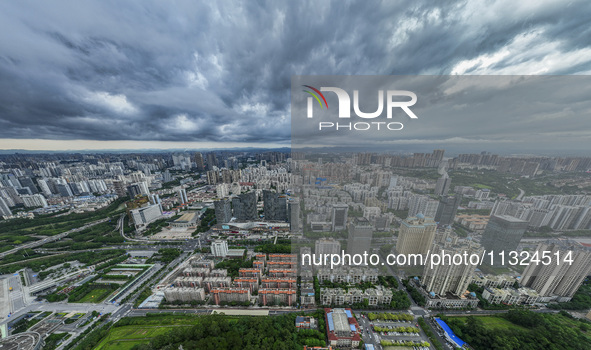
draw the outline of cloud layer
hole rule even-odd
[[[591,30],[587,24],[591,14],[591,3],[587,1],[448,1],[444,2],[332,1],[159,2],[158,1],[60,1],[46,2],[24,1],[0,3],[0,139],[115,140],[202,142],[290,143],[290,79],[292,75],[339,74],[591,74]],[[436,135],[444,140],[458,135]]]

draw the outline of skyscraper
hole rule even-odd
[[[410,217],[401,222],[398,240],[396,246],[396,251],[400,254],[426,254],[431,247],[435,236],[437,226],[433,219],[425,216],[419,213],[414,217]]]
[[[232,201],[234,216],[237,220],[242,221],[253,221],[258,219],[257,202],[257,197],[255,192],[250,192],[241,194],[233,198]]]
[[[446,171],[437,181],[435,189],[435,195],[444,196],[448,194],[450,186],[451,186],[451,179],[448,175]]]
[[[232,215],[231,206],[230,201],[226,199],[222,199],[214,202],[214,206],[216,219],[218,224],[224,224],[230,222]]]
[[[419,196],[414,196],[409,199],[409,206],[408,217],[413,217],[420,213],[427,217],[431,218],[435,218],[439,204],[438,201],[427,196],[417,195]]]
[[[356,217],[350,225],[349,223],[348,230],[347,253],[352,255],[355,254],[359,254],[370,253],[371,245],[372,238],[374,229],[370,222],[366,218],[360,217]]]
[[[453,223],[456,213],[457,213],[457,209],[460,204],[462,199],[462,195],[456,194],[458,195],[444,197],[440,200],[435,217],[435,221],[441,225],[450,225]]]
[[[180,188],[177,192],[177,196],[180,204],[187,204],[188,202],[186,191],[184,188]]]
[[[286,196],[267,190],[263,190],[263,201],[265,220],[272,221],[288,221],[287,212],[287,205]]]
[[[521,281],[522,285],[534,289],[546,300],[556,299],[561,302],[570,301],[584,280],[591,272],[591,248],[582,245],[576,241],[568,240],[551,240],[544,243],[540,243],[532,254],[538,254],[537,259],[540,259],[541,263],[535,263],[531,262],[524,271]],[[548,261],[545,255],[550,258],[550,264],[543,264]],[[564,258],[572,260],[572,263],[565,262]]]
[[[332,210],[331,231],[337,231],[344,230],[347,226],[347,221],[349,205],[342,203],[337,203],[333,205]]]
[[[0,197],[0,215],[3,216],[12,216],[12,213],[8,205],[4,199],[5,198]]]
[[[218,165],[217,158],[214,152],[211,152],[207,154],[207,170],[211,170]]]
[[[522,220],[506,215],[493,215],[490,218],[483,234],[481,243],[484,249],[488,251],[492,251],[496,254],[504,250],[507,255],[511,251],[516,250],[521,239],[528,225],[527,221]],[[494,261],[496,266],[498,259]]]
[[[199,171],[203,171],[205,170],[204,161],[202,153],[198,152],[196,153],[195,154],[195,162],[196,170]]]
[[[301,224],[300,207],[300,203],[298,198],[292,198],[288,203],[288,217],[290,225],[290,232],[300,232],[302,228]]]
[[[459,297],[465,293],[477,266],[469,264],[451,264],[439,264],[432,267],[429,264],[425,265],[421,279],[421,283],[424,285],[426,290],[440,296],[445,296],[447,292]],[[444,250],[446,254],[454,255],[455,254],[462,254],[467,251],[468,254],[477,253],[477,251],[465,245],[460,245],[452,247],[444,247],[436,245],[433,249],[434,253],[439,254]]]

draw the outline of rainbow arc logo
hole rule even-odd
[[[328,110],[328,105],[326,100],[323,94],[317,89],[311,86],[307,85],[302,85],[305,87],[309,89],[313,90],[313,92],[308,90],[302,90],[305,92],[311,95],[316,99],[319,104],[322,110],[323,107],[324,108],[325,105]],[[321,97],[324,102],[324,106],[322,103],[320,99]]]

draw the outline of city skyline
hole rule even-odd
[[[411,5],[380,3],[369,7],[356,3],[345,4],[333,2],[313,5],[314,11],[325,21],[309,22],[296,15],[309,12],[311,3],[273,2],[236,7],[225,4],[183,4],[176,6],[140,3],[111,4],[93,1],[73,6],[64,2],[30,7],[15,3],[1,4],[0,65],[2,92],[0,98],[0,149],[52,150],[250,147],[254,146],[285,147],[290,145],[290,77],[297,74],[380,75],[487,75],[544,74],[552,75],[589,74],[591,67],[589,40],[585,32],[590,5],[582,1],[565,6],[560,2],[510,4],[514,10],[507,14],[503,0],[484,5],[488,8],[486,18],[477,20],[471,15],[480,11],[480,5],[465,6],[460,1],[434,5],[426,2]],[[425,130],[416,135],[397,138],[391,147],[407,148],[427,143],[440,148],[472,146],[506,135],[507,130],[495,130],[488,139],[460,137],[456,132],[444,134]],[[584,125],[569,122],[566,129],[550,136],[563,140],[589,141]],[[560,151],[578,151],[568,141]],[[512,152],[535,152],[535,141],[531,148]],[[493,153],[512,151],[488,147]],[[328,28],[325,23],[339,23]]]

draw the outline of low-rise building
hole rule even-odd
[[[356,284],[366,282],[376,283],[378,280],[378,271],[374,268],[352,267],[340,267],[335,269],[324,268],[318,269],[317,275],[319,282],[328,281],[338,283],[352,283]]]
[[[369,288],[364,291],[356,288],[351,288],[347,290],[340,288],[321,288],[320,295],[321,305],[347,305],[361,303],[367,301],[368,305],[372,306],[388,304],[392,301],[393,292],[389,289],[379,286],[375,288]]]
[[[230,288],[216,288],[211,290],[210,293],[215,304],[218,305],[223,302],[245,302],[250,301],[251,294],[249,288],[239,288],[234,287]]]
[[[279,305],[283,304],[288,306],[292,306],[296,301],[297,289],[265,289],[261,288],[258,292],[258,298],[260,304],[265,306],[270,305]]]
[[[324,308],[325,316],[327,336],[330,346],[342,348],[357,348],[361,340],[359,330],[359,326],[356,320],[353,316],[351,309],[336,308],[334,309]]]
[[[314,317],[304,316],[297,316],[295,322],[295,327],[299,329],[316,329],[317,327],[317,323]]]
[[[229,277],[207,277],[203,279],[203,285],[205,289],[207,292],[211,292],[211,290],[217,288],[230,287],[231,285],[231,278]]]
[[[205,291],[203,288],[181,287],[168,287],[163,290],[165,299],[170,302],[180,301],[184,302],[197,301],[205,301]]]

